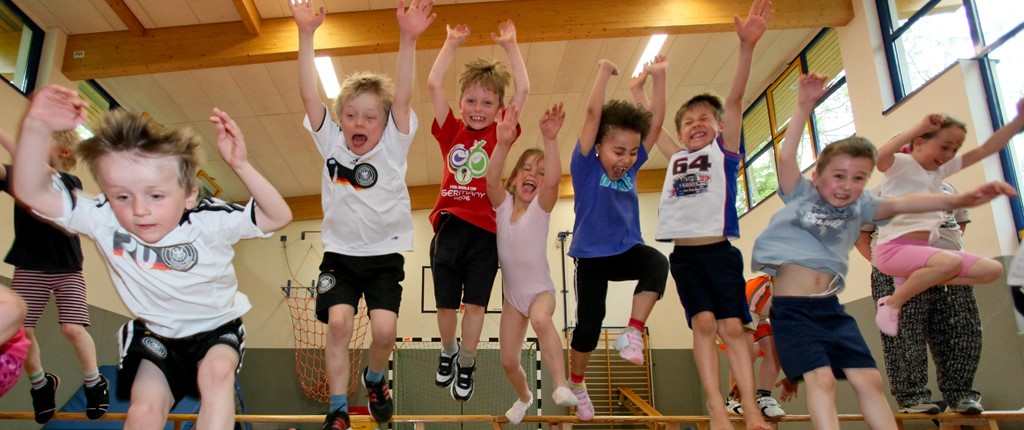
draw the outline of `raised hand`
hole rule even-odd
[[[995,181],[983,185],[969,192],[963,193],[959,195],[959,206],[966,207],[973,207],[987,202],[1001,195],[1016,196],[1018,192],[1011,186],[1005,182]]]
[[[644,66],[644,72],[653,76],[654,75],[664,74],[668,67],[668,63],[667,56],[663,55],[657,55],[649,62]]]
[[[247,162],[247,150],[243,135],[235,122],[227,113],[222,111],[215,107],[209,120],[217,127],[217,147],[224,161],[235,170]]]
[[[543,137],[547,139],[555,139],[564,122],[565,114],[562,101],[554,104],[543,113],[539,121],[539,126]]]
[[[403,0],[398,0],[396,15],[397,20],[402,33],[417,39],[436,18],[436,14],[430,12],[434,4],[433,0],[412,0],[407,10]]]
[[[49,85],[35,92],[30,98],[31,102],[26,117],[26,122],[31,122],[51,132],[70,130],[86,121],[85,102],[79,98],[76,91],[56,85]]]
[[[608,72],[611,76],[615,76],[619,74],[618,68],[614,63],[609,60],[605,59],[600,59],[597,64],[600,71]]]
[[[318,11],[313,9],[312,0],[287,0],[297,26],[300,31],[314,31],[324,22],[326,14],[325,6],[321,6]]]
[[[767,23],[774,14],[772,6],[771,0],[755,0],[752,4],[746,20],[741,20],[739,16],[734,16],[734,24],[738,35],[742,43],[755,44],[763,35],[767,27]]]
[[[491,33],[491,37],[494,42],[501,47],[506,48],[510,45],[516,44],[516,29],[513,22],[510,20],[505,20],[499,24],[499,34]]]
[[[457,24],[454,28],[449,25],[446,25],[447,35],[446,43],[451,42],[455,43],[455,46],[460,46],[468,39],[471,30],[469,26],[465,24]]]
[[[510,103],[496,116],[496,125],[497,143],[501,145],[506,145],[510,146],[516,138],[516,127],[519,121],[519,117],[520,113],[518,108],[515,103]]]
[[[919,125],[918,135],[939,131],[946,122],[946,116],[941,114],[927,114]]]
[[[798,99],[799,105],[812,105],[818,101],[825,93],[825,85],[828,79],[825,75],[815,72],[811,72],[799,78]]]

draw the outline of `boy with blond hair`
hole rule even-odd
[[[505,103],[505,92],[511,78],[516,87],[509,103],[523,110],[529,91],[529,83],[525,64],[516,41],[516,30],[511,20],[499,24],[499,34],[491,33],[492,40],[506,51],[512,70],[511,75],[501,63],[490,59],[479,58],[468,63],[459,77],[459,97],[457,105],[461,119],[455,116],[445,92],[445,78],[456,50],[470,36],[470,29],[465,23],[447,28],[447,38],[434,63],[428,78],[428,89],[435,116],[431,131],[440,146],[445,165],[438,199],[429,217],[434,231],[430,254],[438,323],[442,345],[434,384],[450,389],[452,397],[458,401],[467,401],[474,395],[473,377],[476,366],[475,356],[482,329],[484,316],[498,267],[495,213],[487,197],[485,174],[497,140],[495,119]],[[460,303],[465,305],[462,327],[462,345],[456,339]],[[516,137],[522,132],[517,124]]]
[[[412,0],[407,10],[403,0],[398,0],[396,14],[400,30],[400,41],[394,89],[386,76],[364,72],[354,73],[345,79],[334,107],[339,123],[333,121],[316,88],[313,39],[316,29],[324,22],[326,13],[322,6],[316,14],[308,0],[289,1],[299,33],[299,88],[306,112],[304,126],[312,135],[325,164],[321,171],[323,218],[322,237],[324,252],[316,300],[316,319],[328,324],[325,350],[330,402],[323,428],[344,430],[350,427],[347,392],[350,378],[350,341],[360,298],[365,298],[373,334],[368,363],[361,377],[369,398],[369,410],[376,422],[388,422],[393,414],[393,403],[385,376],[396,333],[404,276],[404,257],[399,253],[413,250],[413,225],[408,191],[404,180],[407,169],[407,156],[418,126],[418,119],[411,106],[414,82],[416,40],[437,16],[431,13],[433,0]]]
[[[244,350],[245,330],[240,317],[252,306],[240,291],[232,264],[233,244],[244,238],[267,237],[290,222],[292,213],[281,195],[248,161],[245,143],[240,130],[227,114],[215,108],[210,119],[218,129],[217,147],[226,163],[254,196],[245,206],[209,199],[198,200],[196,177],[200,139],[187,130],[166,130],[141,115],[118,110],[106,113],[94,137],[81,142],[76,150],[96,179],[103,193],[94,199],[75,195],[51,173],[46,163],[51,132],[72,129],[85,119],[85,103],[71,90],[51,85],[34,94],[22,127],[11,185],[17,196],[38,215],[71,232],[91,236],[106,261],[114,286],[128,310],[137,318],[119,329],[118,396],[131,399],[125,423],[127,429],[162,427],[173,404],[186,395],[199,395],[203,404],[197,422],[200,428],[218,429],[231,428],[235,418],[234,381]]]

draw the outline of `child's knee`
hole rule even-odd
[[[89,335],[84,326],[80,324],[68,323],[64,323],[60,325],[63,336],[73,342],[84,336],[88,336]]]
[[[200,382],[207,381],[217,381],[222,382],[226,380],[233,382],[236,369],[238,365],[238,356],[234,354],[233,350],[229,352],[221,351],[213,354],[213,348],[201,362],[200,362],[197,375]],[[218,346],[213,347],[218,349]],[[224,346],[225,349],[229,347]]]
[[[510,374],[518,372],[521,367],[519,352],[521,351],[517,350],[511,353],[501,353],[501,364],[505,373]]]
[[[976,278],[978,283],[988,283],[993,282],[1002,277],[1004,269],[1000,263],[990,258],[981,258],[970,267],[967,268],[966,272],[973,274],[973,277]]]
[[[328,331],[335,337],[350,338],[353,330],[353,320],[346,318],[333,318],[328,321]]]
[[[939,271],[944,278],[952,278],[958,276],[963,268],[964,262],[962,256],[948,252],[939,252],[927,261],[927,265],[933,269]]]
[[[690,323],[695,336],[712,337],[716,335],[718,329],[717,322],[713,313],[709,311],[700,312],[692,317]]]

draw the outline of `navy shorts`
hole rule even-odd
[[[458,309],[462,303],[487,307],[498,268],[498,256],[495,234],[472,224],[448,213],[442,213],[438,230],[430,243],[430,261],[437,309]]]
[[[360,298],[364,296],[368,310],[381,309],[388,310],[398,314],[402,296],[402,287],[400,283],[404,280],[404,257],[397,253],[375,256],[349,256],[326,251],[320,266],[320,275],[317,283],[316,316],[320,322],[328,322],[329,308],[336,305],[344,304],[352,306],[357,312]]]
[[[116,396],[123,399],[129,399],[134,380],[142,360],[148,360],[158,367],[165,376],[176,403],[188,394],[199,398],[197,379],[199,363],[213,346],[223,344],[231,347],[239,354],[239,361],[236,373],[241,367],[244,353],[245,329],[240,319],[236,319],[212,330],[181,338],[165,338],[149,331],[141,320],[135,320],[125,323],[118,331],[118,341],[120,356]]]
[[[854,318],[847,314],[835,295],[826,297],[808,297],[774,296],[770,314],[775,344],[781,366],[787,377],[792,381],[800,381],[804,374],[822,367],[831,367],[836,379],[846,379],[842,369],[859,368],[876,368],[876,364]]]
[[[711,244],[694,246],[675,246],[669,257],[670,267],[681,302],[684,308],[688,325],[692,328],[692,317],[702,312],[711,311],[717,320],[737,317],[744,324],[751,322],[750,310],[747,303],[745,281],[743,277],[743,260],[741,251],[726,241]]]

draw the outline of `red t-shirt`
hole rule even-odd
[[[453,112],[450,108],[442,128],[435,119],[431,128],[432,134],[439,143],[445,167],[437,201],[433,210],[429,217],[434,231],[438,230],[441,212],[447,212],[461,219],[492,233],[496,232],[495,213],[487,197],[485,177],[496,142],[496,122],[482,130],[470,130],[463,120],[455,117]],[[521,128],[517,125],[516,133],[517,139],[521,132]]]

